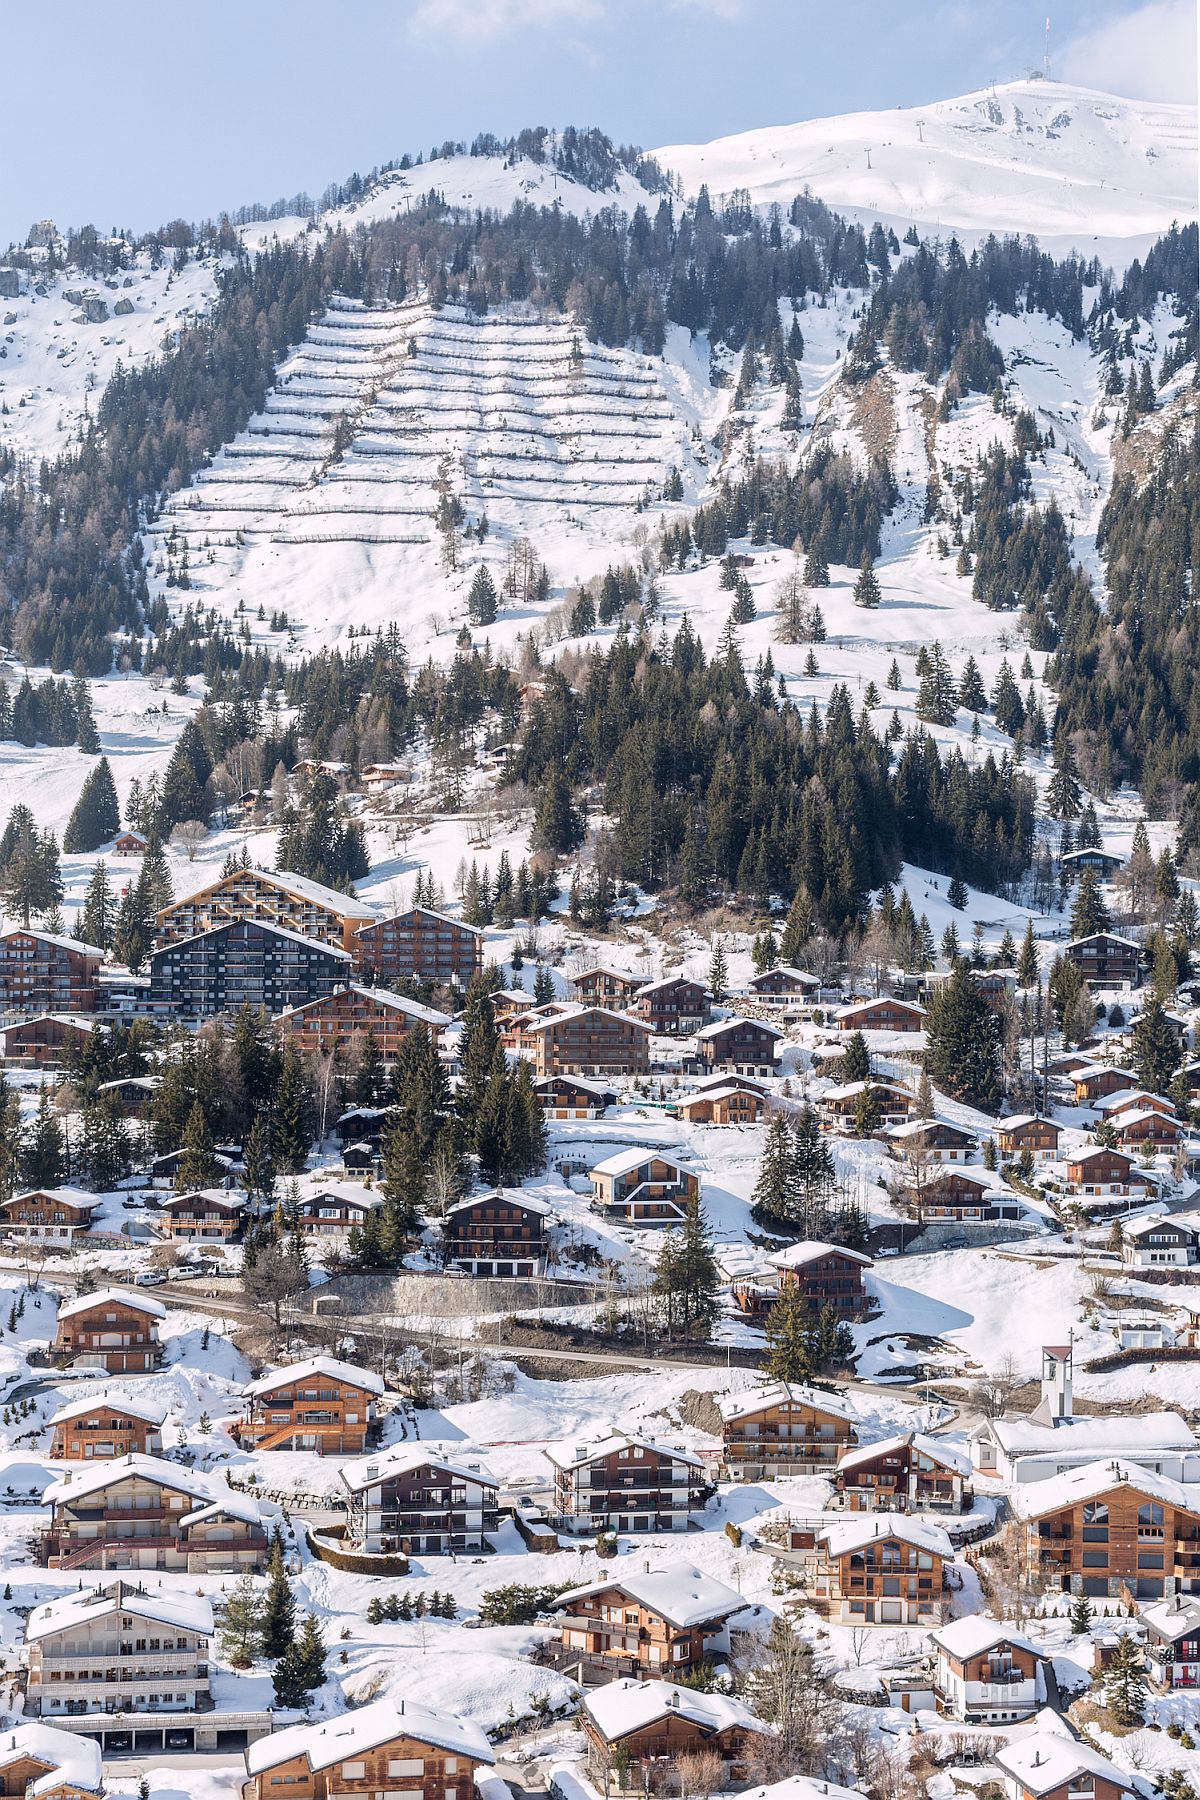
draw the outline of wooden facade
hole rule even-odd
[[[242,1393],[247,1405],[246,1417],[233,1428],[238,1442],[251,1451],[308,1451],[318,1455],[341,1454],[359,1455],[366,1449],[378,1398],[383,1392],[383,1381],[372,1372],[328,1357],[317,1357],[301,1363],[283,1367],[248,1384]]]
[[[41,1239],[69,1240],[89,1228],[100,1206],[96,1197],[82,1190],[70,1188],[28,1190],[0,1203],[0,1228],[24,1236]]]
[[[156,1223],[166,1238],[205,1241],[222,1244],[234,1242],[241,1233],[244,1220],[245,1201],[243,1196],[228,1189],[213,1188],[175,1194],[163,1199]]]
[[[53,1431],[50,1455],[53,1460],[83,1461],[108,1460],[131,1454],[158,1455],[162,1450],[161,1427],[164,1415],[161,1408],[114,1393],[109,1398],[101,1395],[67,1404],[50,1420]]]
[[[796,1384],[772,1383],[760,1390],[729,1395],[719,1402],[722,1420],[723,1466],[729,1480],[752,1481],[832,1471],[843,1453],[858,1440],[852,1419],[832,1394]]]
[[[908,1431],[879,1442],[845,1450],[838,1463],[835,1484],[839,1504],[849,1510],[897,1514],[918,1511],[961,1512],[969,1502],[968,1461],[926,1435]]]
[[[110,1374],[145,1373],[158,1368],[162,1355],[158,1322],[166,1316],[165,1308],[157,1301],[120,1290],[103,1290],[60,1307],[51,1352],[62,1363],[103,1368]]]
[[[838,1031],[882,1031],[908,1033],[924,1032],[926,1017],[925,1008],[915,1003],[886,995],[853,1003],[840,1009],[836,1016]]]
[[[727,1087],[716,1086],[703,1091],[686,1095],[674,1103],[673,1110],[677,1116],[692,1124],[705,1124],[724,1127],[756,1124],[762,1119],[765,1108],[765,1096],[732,1085]]]
[[[1120,1151],[1101,1145],[1070,1153],[1066,1160],[1067,1189],[1073,1194],[1100,1198],[1129,1195],[1134,1185],[1132,1158]]]
[[[559,1597],[562,1650],[566,1659],[611,1670],[613,1675],[655,1678],[692,1670],[729,1654],[728,1620],[746,1605],[739,1594],[683,1565],[671,1565],[663,1570],[603,1578]]]
[[[925,1223],[985,1223],[1018,1222],[1024,1217],[1025,1207],[1020,1195],[1011,1188],[993,1185],[984,1177],[963,1169],[947,1168],[925,1177],[918,1192],[910,1185],[907,1191],[916,1213]]]
[[[401,1794],[410,1800],[474,1800],[476,1770],[494,1763],[494,1756],[481,1730],[468,1722],[406,1700],[381,1699],[335,1717],[291,1726],[262,1738],[244,1752],[249,1779],[244,1800],[374,1800]]]
[[[550,1446],[547,1453],[555,1472],[554,1513],[560,1529],[593,1535],[600,1531],[639,1532],[686,1532],[692,1510],[698,1506],[705,1484],[699,1457],[677,1448],[619,1434],[595,1444],[569,1442]]]
[[[809,1566],[806,1594],[812,1601],[823,1603],[832,1618],[853,1626],[930,1624],[939,1622],[944,1602],[946,1564],[952,1560],[952,1548],[943,1531],[919,1522],[885,1517],[866,1522],[858,1529],[836,1526],[818,1531]]]
[[[294,1040],[302,1055],[321,1055],[335,1050],[350,1057],[371,1038],[384,1064],[392,1064],[398,1058],[407,1035],[416,1023],[426,1026],[436,1046],[440,1031],[451,1022],[448,1016],[391,991],[348,982],[317,999],[284,1011],[278,1020],[280,1029]]]
[[[497,1525],[497,1482],[483,1467],[443,1454],[440,1445],[401,1445],[341,1468],[341,1480],[347,1492],[347,1533],[352,1545],[369,1553],[449,1554],[484,1548],[485,1535]]]
[[[532,1058],[535,1074],[540,1077],[562,1073],[607,1076],[646,1073],[649,1068],[649,1028],[639,1021],[603,1007],[568,1008],[548,1018],[532,1019],[524,1025],[522,1050]]]
[[[265,1558],[268,1534],[257,1504],[214,1479],[149,1456],[127,1456],[67,1474],[48,1489],[43,1501],[50,1506],[50,1523],[40,1539],[39,1561],[51,1569],[135,1569],[193,1573],[230,1572],[259,1567]]]
[[[345,1249],[352,1232],[365,1228],[371,1214],[382,1206],[382,1194],[373,1188],[349,1183],[325,1183],[301,1194],[296,1210],[299,1229],[303,1238]]]
[[[385,987],[394,982],[411,981],[439,987],[454,986],[465,989],[482,967],[483,932],[461,921],[423,907],[413,907],[404,912],[360,926],[350,946],[354,954],[356,970]]]
[[[0,1029],[0,1040],[3,1044],[3,1060],[7,1063],[43,1069],[58,1068],[68,1050],[83,1050],[97,1025],[87,1016],[54,1012],[38,1014]]]
[[[996,1142],[1001,1157],[1009,1161],[1017,1160],[1027,1149],[1036,1162],[1052,1160],[1057,1156],[1062,1129],[1055,1121],[1036,1115],[1021,1115],[999,1121],[996,1132]]]
[[[697,1034],[697,1052],[701,1067],[710,1072],[730,1070],[746,1075],[772,1075],[775,1071],[779,1031],[774,1027],[756,1020],[733,1018],[712,1023]]]
[[[26,1014],[44,1012],[94,1012],[99,996],[98,980],[103,950],[71,938],[29,927],[14,927],[0,932],[0,1011]]]
[[[591,1119],[601,1117],[609,1106],[616,1104],[618,1097],[614,1090],[601,1083],[591,1082],[581,1077],[564,1074],[557,1074],[535,1080],[535,1087],[541,1100],[545,1117],[552,1120]]]
[[[543,1270],[548,1248],[547,1222],[550,1209],[540,1200],[510,1188],[470,1197],[448,1208],[442,1218],[442,1246],[446,1261],[474,1276],[504,1277],[533,1276]]]
[[[1187,1490],[1134,1464],[1092,1464],[1047,1481],[1032,1483],[1018,1490],[1016,1532],[1021,1563],[1027,1577],[1067,1592],[1095,1597],[1117,1597],[1127,1590],[1137,1601],[1200,1592],[1200,1513],[1187,1503]]]
[[[711,1695],[658,1678],[644,1682],[625,1677],[584,1695],[578,1716],[587,1748],[590,1771],[603,1790],[615,1762],[623,1766],[626,1786],[646,1791],[654,1787],[656,1775],[700,1751],[720,1758],[723,1787],[746,1781],[756,1741],[771,1734],[741,1703],[725,1695]]]
[[[873,1265],[869,1256],[842,1246],[834,1246],[813,1242],[791,1247],[771,1258],[780,1271],[780,1288],[797,1288],[815,1315],[828,1306],[839,1319],[851,1320],[861,1317],[866,1310],[867,1298],[864,1283],[864,1271]]]
[[[709,1017],[709,999],[707,991],[700,982],[678,975],[642,985],[627,1007],[632,1015],[642,1020],[658,1035],[688,1035],[703,1027]]]
[[[157,914],[156,933],[160,945],[183,941],[237,921],[271,925],[298,937],[353,952],[358,931],[375,920],[373,908],[343,893],[289,873],[240,869],[165,907]]]
[[[700,1195],[699,1179],[694,1172],[661,1151],[630,1149],[607,1158],[590,1169],[593,1207],[619,1216],[631,1224],[672,1223],[682,1221],[691,1202]]]
[[[1131,941],[1108,932],[1100,932],[1072,942],[1065,946],[1065,955],[1079,970],[1088,985],[1104,988],[1137,986],[1141,954],[1139,946]]]

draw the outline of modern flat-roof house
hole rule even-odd
[[[523,1025],[522,1048],[530,1056],[537,1076],[572,1073],[605,1077],[646,1073],[649,1068],[649,1048],[650,1028],[638,1019],[599,1006],[566,1007],[546,1017],[528,1019]]]
[[[173,901],[156,915],[156,936],[160,945],[198,937],[235,922],[253,922],[272,926],[306,942],[314,942],[352,952],[358,932],[377,918],[374,909],[353,897],[291,873],[251,869],[232,872],[192,894]]]
[[[782,1035],[777,1027],[759,1020],[730,1018],[714,1021],[696,1033],[697,1052],[702,1069],[711,1072],[727,1070],[750,1076],[767,1076],[775,1074],[778,1042]]]
[[[707,1693],[662,1679],[619,1678],[584,1694],[578,1717],[588,1750],[589,1767],[603,1788],[605,1772],[611,1773],[614,1757],[628,1770],[629,1783],[638,1788],[663,1766],[674,1766],[679,1758],[700,1752],[719,1757],[722,1768],[721,1788],[746,1780],[753,1743],[772,1736],[775,1728],[758,1719],[740,1699],[721,1693]]]
[[[485,1548],[485,1534],[497,1527],[497,1481],[480,1465],[437,1443],[401,1444],[343,1466],[339,1474],[347,1493],[347,1536],[355,1548],[372,1553],[446,1554]]]
[[[1200,1593],[1200,1492],[1136,1464],[1114,1461],[1092,1463],[1015,1489],[1011,1500],[1018,1551],[1026,1574],[1063,1591],[1095,1597],[1117,1597],[1126,1589],[1138,1600],[1160,1599],[1178,1592]]]
[[[1104,988],[1131,988],[1138,984],[1141,953],[1140,945],[1110,932],[1098,932],[1066,944],[1064,953],[1076,966],[1089,986]]]
[[[239,1443],[255,1452],[286,1450],[312,1452],[319,1455],[363,1453],[379,1399],[384,1392],[384,1380],[374,1372],[336,1358],[320,1355],[282,1367],[252,1381],[241,1390],[247,1405],[246,1417],[234,1429]]]
[[[324,1054],[336,1049],[349,1056],[371,1038],[383,1063],[392,1065],[399,1056],[408,1033],[417,1024],[425,1026],[436,1045],[441,1031],[451,1023],[450,1016],[388,989],[352,982],[338,987],[316,999],[284,1010],[276,1022],[282,1031],[294,1039],[302,1054]]]
[[[771,1382],[757,1388],[722,1396],[718,1403],[722,1422],[723,1462],[729,1480],[753,1481],[813,1473],[831,1473],[843,1452],[858,1441],[851,1415],[835,1394],[795,1383]]]
[[[543,1271],[548,1251],[548,1222],[555,1216],[547,1203],[518,1189],[505,1189],[468,1197],[445,1209],[441,1222],[443,1252],[448,1262],[466,1273],[481,1277],[531,1277]]]
[[[604,1531],[633,1532],[687,1531],[691,1511],[700,1505],[705,1483],[701,1459],[691,1452],[617,1432],[596,1441],[573,1440],[547,1445],[545,1453],[555,1472],[555,1518],[559,1529],[591,1535]]]
[[[245,1217],[246,1197],[235,1189],[207,1188],[164,1196],[156,1220],[157,1227],[167,1238],[213,1242],[220,1244],[231,1243],[240,1235]]]
[[[806,1599],[825,1603],[831,1618],[848,1625],[918,1625],[938,1622],[942,1607],[946,1564],[953,1559],[953,1547],[944,1529],[931,1521],[905,1515],[874,1514],[868,1517],[850,1517],[817,1529],[806,1585]]]
[[[932,1632],[930,1640],[936,1654],[935,1688],[939,1713],[969,1724],[986,1725],[1011,1724],[1033,1716],[1046,1702],[1045,1666],[1047,1653],[1034,1647],[1026,1637],[982,1615],[974,1614],[956,1619]]]
[[[104,951],[73,938],[29,927],[16,926],[0,931],[0,1011],[28,1014],[43,1012],[95,1012],[99,994],[98,978]]]
[[[628,1007],[629,1013],[645,1022],[657,1035],[688,1035],[697,1031],[706,1023],[710,1010],[708,993],[702,983],[678,974],[644,984],[638,988]]]
[[[93,1589],[66,1592],[32,1610],[25,1629],[26,1710],[46,1718],[82,1713],[190,1712],[210,1705],[209,1656],[214,1627],[211,1602],[202,1595],[165,1594],[122,1578]]]
[[[621,1676],[652,1678],[687,1671],[729,1656],[729,1620],[748,1607],[743,1595],[682,1561],[654,1571],[647,1566],[634,1571],[615,1564],[613,1573],[565,1593],[558,1599],[562,1649],[568,1667],[575,1663],[584,1669],[597,1666]]]
[[[840,1457],[835,1476],[837,1503],[849,1510],[900,1513],[935,1510],[960,1513],[969,1502],[970,1459],[933,1437],[909,1430],[877,1442],[846,1448]]]
[[[39,1558],[44,1567],[66,1570],[89,1568],[174,1571],[187,1573],[234,1572],[262,1565],[267,1548],[267,1529],[259,1503],[246,1494],[234,1492],[219,1478],[150,1456],[130,1455],[66,1472],[43,1494],[43,1504],[51,1509],[50,1525],[41,1535]]]
[[[84,1190],[68,1187],[29,1189],[0,1202],[0,1230],[24,1237],[69,1243],[75,1236],[88,1230],[100,1206],[99,1198]]]
[[[1069,1735],[1063,1723],[1055,1715],[1050,1728],[1005,1743],[992,1754],[1003,1779],[1004,1800],[1077,1800],[1086,1794],[1090,1800],[1125,1800],[1139,1791],[1135,1780],[1087,1744]]]
[[[421,906],[359,926],[350,947],[354,953],[356,971],[385,987],[394,982],[407,980],[439,987],[454,986],[465,989],[482,968],[484,931],[459,920]]]
[[[71,1401],[56,1411],[49,1420],[53,1433],[50,1455],[53,1460],[100,1461],[131,1454],[158,1455],[162,1448],[161,1430],[166,1408],[151,1398],[107,1388],[106,1392]]]
[[[150,998],[153,1009],[191,1021],[235,1013],[244,1005],[273,1015],[324,997],[349,979],[350,953],[331,943],[304,937],[260,919],[243,919],[216,926],[190,938],[172,938],[150,953]]]
[[[688,1206],[700,1193],[699,1177],[684,1164],[662,1151],[635,1148],[615,1153],[593,1166],[588,1174],[593,1186],[592,1205],[598,1209],[618,1215],[631,1224],[656,1224],[681,1222],[685,1218]]]
[[[920,1004],[885,995],[850,1003],[838,1009],[834,1016],[838,1031],[877,1031],[911,1033],[921,1033],[925,1030],[926,1010]]]
[[[153,1298],[122,1289],[104,1289],[60,1305],[52,1353],[62,1363],[77,1367],[101,1368],[111,1374],[144,1373],[158,1368],[163,1351],[159,1339],[159,1324],[167,1315],[165,1306]]]
[[[408,1700],[384,1698],[330,1718],[286,1727],[251,1744],[244,1753],[252,1800],[276,1800],[284,1793],[292,1800],[373,1800],[382,1793],[412,1796],[414,1800],[472,1800],[477,1770],[494,1764],[495,1756],[481,1729],[471,1722]]]

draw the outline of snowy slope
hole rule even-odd
[[[55,457],[68,448],[86,415],[93,412],[118,365],[135,366],[158,354],[166,338],[209,305],[216,291],[216,262],[192,259],[180,272],[173,272],[169,257],[154,268],[148,255],[139,255],[123,274],[101,280],[80,276],[76,269],[52,276],[22,271],[20,297],[0,299],[0,447],[31,458]],[[67,293],[104,301],[110,317],[103,322],[89,323],[80,305],[67,299]],[[116,314],[113,308],[122,301],[131,304],[132,312]]]
[[[692,195],[705,183],[713,196],[747,188],[754,202],[787,205],[805,187],[835,208],[868,220],[880,219],[901,234],[913,223],[924,234],[955,231],[967,242],[991,232],[1035,233],[1047,249],[1061,254],[1073,248],[1121,267],[1172,223],[1197,216],[1196,108],[1132,101],[1061,83],[1027,80],[915,108],[857,113],[756,130],[703,145],[671,145],[654,153]]]

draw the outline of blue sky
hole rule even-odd
[[[60,6],[12,5],[5,14],[0,243],[23,237],[34,218],[144,229],[177,215],[198,219],[245,202],[322,189],[329,181],[443,140],[537,124],[597,124],[617,139],[653,147],[843,111],[922,103],[1021,75],[1040,62],[1046,0],[738,0],[323,0],[209,0],[187,9],[176,0],[68,0]],[[1192,0],[1051,0],[1056,73],[1140,98],[1195,99],[1195,16]]]

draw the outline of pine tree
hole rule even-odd
[[[75,743],[80,752],[87,755],[95,755],[100,752],[101,743],[93,712],[90,692],[86,682],[82,677],[76,677],[72,687],[72,700],[76,718],[76,730]]]
[[[861,562],[859,575],[854,588],[853,595],[855,603],[860,606],[873,609],[879,606],[882,598],[879,583],[874,571],[873,561],[868,552],[864,551]]]
[[[1061,732],[1055,740],[1054,771],[1046,791],[1046,807],[1049,817],[1058,820],[1073,820],[1079,816],[1082,794],[1078,768],[1070,741],[1065,732]]]
[[[839,1081],[846,1084],[869,1079],[871,1073],[870,1058],[865,1039],[861,1031],[853,1031],[848,1036],[838,1066]]]
[[[269,1204],[275,1188],[275,1172],[271,1149],[271,1131],[267,1116],[260,1110],[254,1116],[243,1147],[243,1164],[242,1181],[247,1193],[260,1210]]]
[[[492,1073],[499,1041],[492,1000],[482,978],[476,975],[468,987],[459,1042],[459,1077],[456,1101],[459,1114],[470,1132]]]
[[[1031,988],[1037,980],[1039,964],[1031,917],[1028,922],[1016,966],[1017,984],[1023,989]]]
[[[299,1174],[305,1169],[316,1131],[310,1088],[299,1053],[293,1041],[287,1037],[283,1046],[271,1118],[271,1151],[275,1167],[285,1174]]]
[[[117,901],[110,882],[106,862],[102,859],[95,866],[86,891],[84,903],[77,929],[82,941],[107,951],[112,945],[117,913]]]
[[[719,939],[714,941],[711,957],[708,984],[713,1000],[720,1005],[728,996],[728,978],[726,958],[723,945]]]
[[[197,1099],[191,1108],[181,1142],[182,1155],[176,1170],[175,1187],[178,1192],[191,1192],[211,1186],[220,1177],[220,1167],[216,1160],[215,1147],[203,1105]]]
[[[1081,875],[1071,913],[1070,928],[1073,939],[1081,939],[1110,929],[1111,920],[1100,889],[1099,880],[1096,870],[1085,868]]]
[[[294,1643],[296,1636],[296,1602],[287,1572],[282,1538],[277,1534],[273,1537],[268,1562],[266,1592],[261,1609],[260,1642],[262,1653],[273,1660],[279,1660]]]
[[[767,1347],[764,1370],[771,1379],[791,1383],[805,1383],[813,1374],[809,1307],[797,1284],[789,1283],[782,1288],[766,1319],[765,1332]]]
[[[830,585],[829,564],[818,540],[809,550],[805,562],[803,576],[804,584],[810,588],[825,588]]]
[[[973,655],[969,655],[960,681],[958,694],[959,704],[969,711],[977,715],[986,711],[987,703],[986,690],[979,670]]]
[[[948,904],[953,908],[960,911],[964,910],[967,904],[968,894],[966,886],[960,877],[956,876],[950,880],[947,892]]]
[[[1074,1636],[1086,1635],[1090,1630],[1094,1616],[1094,1610],[1086,1594],[1079,1594],[1073,1599],[1069,1615],[1070,1629]]]
[[[222,1651],[235,1669],[244,1669],[250,1666],[261,1643],[263,1618],[263,1603],[253,1573],[247,1569],[242,1572],[226,1600],[221,1612],[219,1640]]]
[[[1153,991],[1147,997],[1131,1033],[1131,1061],[1142,1087],[1156,1094],[1164,1093],[1180,1060],[1179,1047],[1161,999]]]
[[[107,758],[103,756],[86,777],[64,833],[63,848],[67,854],[87,853],[95,850],[116,836],[120,828],[120,812],[113,778]]]
[[[1140,1651],[1133,1637],[1122,1633],[1108,1663],[1104,1678],[1105,1703],[1115,1723],[1126,1730],[1144,1724],[1146,1700],[1146,1680]]]
[[[769,1228],[791,1220],[793,1197],[793,1145],[790,1125],[786,1114],[777,1113],[770,1118],[765,1133],[759,1171],[752,1197],[752,1215],[757,1222]]]
[[[926,1021],[928,1046],[925,1064],[932,1084],[950,1097],[994,1113],[1001,1094],[1001,1028],[999,1018],[981,994],[965,959],[956,960],[950,975],[931,998]]]
[[[59,1120],[50,1108],[48,1091],[44,1084],[40,1087],[35,1117],[21,1152],[21,1172],[26,1188],[54,1188],[64,1180],[68,1167],[66,1149]]]
[[[795,1219],[807,1239],[822,1239],[828,1230],[829,1209],[836,1187],[836,1172],[833,1157],[812,1105],[805,1103],[797,1114],[792,1125],[791,1210],[789,1215]]]

